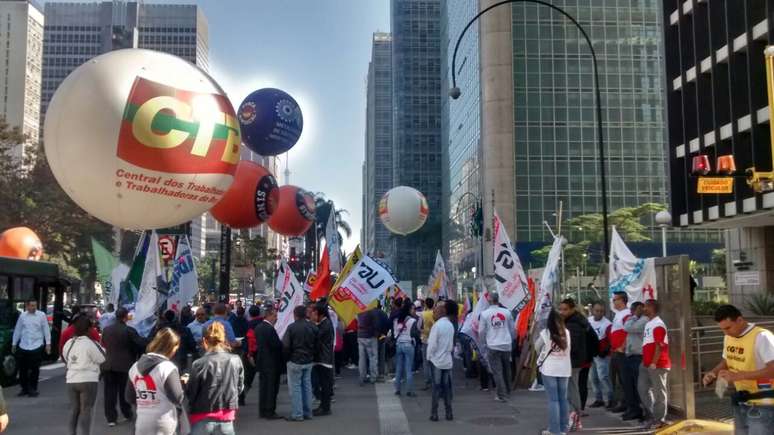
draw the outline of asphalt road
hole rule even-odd
[[[477,379],[464,379],[460,374],[455,378],[454,421],[429,422],[430,394],[418,389],[416,398],[394,396],[391,383],[359,386],[355,370],[344,369],[343,378],[337,381],[332,415],[294,424],[283,420],[269,421],[258,419],[257,400],[257,388],[251,390],[245,407],[239,409],[237,424],[237,433],[288,433],[302,435],[350,435],[376,434],[387,435],[426,434],[463,435],[539,434],[547,425],[546,397],[544,393],[520,390],[514,392],[510,403],[494,402],[492,392],[479,391]],[[18,386],[3,390],[9,403],[10,426],[7,433],[13,435],[65,434],[69,406],[64,387],[64,369],[58,364],[41,370],[40,396],[36,398],[16,397]],[[595,409],[584,420],[584,433],[597,434],[626,434],[645,433],[624,424],[611,414]],[[131,423],[119,420],[117,427],[109,428],[105,419],[100,387],[100,393],[93,417],[93,434],[124,435],[132,433]],[[285,415],[290,411],[287,387],[283,385],[280,391],[278,413]]]

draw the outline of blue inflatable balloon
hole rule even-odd
[[[287,151],[297,143],[303,128],[303,118],[301,110],[297,102],[288,94],[282,90],[271,88],[265,88],[253,92],[245,98],[238,109],[238,117],[241,129],[242,141],[249,149],[263,156],[271,156],[281,154]]]

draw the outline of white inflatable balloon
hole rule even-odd
[[[44,129],[45,153],[53,173],[62,188],[79,206],[96,217],[114,226],[130,229],[152,229],[178,225],[204,213],[219,201],[232,182],[240,154],[240,131],[233,107],[218,84],[203,71],[185,60],[169,54],[144,49],[124,49],[98,56],[77,68],[65,79],[55,93],[47,110]]]
[[[415,232],[423,226],[429,213],[427,202],[423,194],[413,188],[405,186],[398,186],[385,193],[380,201],[379,208],[379,215],[383,223],[387,229],[396,234],[405,235]]]

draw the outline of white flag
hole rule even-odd
[[[548,256],[547,261],[539,285],[539,291],[537,296],[536,313],[536,319],[540,322],[546,320],[553,307],[553,302],[552,298],[553,290],[558,281],[558,274],[559,264],[561,257],[562,246],[565,240],[562,236],[554,237],[554,241]]]
[[[303,305],[304,299],[304,292],[302,287],[298,282],[293,272],[283,258],[280,265],[275,286],[280,295],[277,320],[274,326],[281,340],[288,327],[294,320],[293,312],[296,306]]]
[[[372,302],[379,297],[385,294],[388,289],[397,283],[391,271],[387,265],[365,254],[360,260],[339,287],[337,292],[347,295],[362,311]]]
[[[448,298],[448,279],[445,270],[445,265],[439,249],[438,250],[433,270],[428,283],[429,293],[432,298],[436,300],[443,298]]]
[[[166,298],[168,288],[161,265],[157,233],[154,230],[151,235],[145,260],[143,274],[133,317],[130,326],[134,327],[141,335],[146,336],[150,331],[155,320],[154,316],[157,310]]]
[[[329,256],[329,268],[331,272],[340,273],[342,268],[340,243],[339,236],[335,220],[335,210],[331,202],[331,209],[326,227],[325,238]]]
[[[111,285],[110,300],[107,302],[113,303],[118,308],[121,284],[127,277],[130,270],[130,267],[120,262],[111,272],[111,277],[110,281]]]
[[[461,333],[469,336],[477,348],[479,355],[479,361],[485,364],[487,363],[486,353],[486,345],[485,341],[480,340],[479,331],[480,316],[489,306],[488,297],[488,293],[481,283],[482,290],[472,312],[467,315],[460,330]]]
[[[493,220],[494,244],[494,257],[493,255],[495,280],[500,303],[510,310],[515,310],[517,314],[529,301],[530,295],[527,279],[519,259],[495,210]]]
[[[612,301],[613,292],[626,292],[628,296],[628,303],[630,304],[636,301],[643,301],[657,298],[657,290],[655,264],[654,258],[641,259],[634,256],[625,243],[615,228],[613,226],[609,264],[609,296]]]
[[[189,303],[192,301],[198,291],[198,278],[188,238],[186,235],[180,237],[177,246],[174,263],[167,304],[169,308],[178,312]]]

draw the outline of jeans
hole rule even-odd
[[[396,367],[394,386],[396,393],[401,393],[401,384],[405,379],[406,389],[405,387],[406,393],[413,393],[414,388],[413,381],[413,371],[414,347],[412,343],[401,342],[396,344],[396,353],[395,357]]]
[[[432,392],[431,415],[437,416],[437,413],[440,399],[443,398],[445,409],[447,416],[452,416],[452,373],[452,369],[440,369],[434,366],[428,360],[428,364],[431,365],[432,383]]]
[[[116,423],[118,418],[118,413],[116,407],[118,403],[121,412],[126,419],[131,419],[133,415],[132,407],[127,401],[125,395],[125,389],[128,382],[128,373],[124,372],[108,371],[103,372],[104,392],[104,409],[106,421]]]
[[[511,351],[501,351],[488,349],[488,355],[489,365],[492,371],[496,386],[497,392],[497,398],[506,399],[511,393],[510,385]]]
[[[774,425],[774,406],[762,405],[754,405],[740,404],[738,405],[733,405],[734,419],[735,435],[766,435],[771,434],[771,429]]]
[[[67,383],[67,391],[70,403],[70,415],[68,428],[70,435],[77,435],[80,428],[80,433],[87,435],[91,435],[91,424],[94,404],[96,400],[98,387],[98,382],[85,382],[81,383]]]
[[[607,401],[608,403],[613,401],[613,390],[609,374],[610,374],[610,357],[594,357],[593,364],[591,370],[591,377],[595,392],[596,401]]]
[[[579,413],[581,410],[581,403],[579,387],[579,377],[581,369],[579,368],[572,368],[572,374],[568,382],[567,390],[568,392],[567,397],[570,405],[574,411]]]
[[[638,389],[639,397],[648,417],[656,421],[664,421],[667,413],[667,401],[668,397],[667,390],[667,383],[668,369],[651,369],[640,365],[638,379]]]
[[[370,378],[371,382],[376,382],[378,375],[378,342],[377,338],[358,338],[359,362],[359,373],[361,382],[365,382],[370,373]]]
[[[639,370],[642,363],[642,355],[631,355],[626,357],[622,372],[622,381],[627,409],[625,414],[632,415],[642,415],[638,391],[638,384]]]
[[[19,384],[23,392],[37,392],[40,369],[43,357],[44,346],[37,349],[26,350],[17,347],[16,357],[18,369]]]
[[[217,421],[208,419],[204,419],[196,423],[191,429],[190,435],[234,435],[236,434],[233,421]]]
[[[425,381],[425,385],[428,386],[432,385],[432,371],[431,364],[427,358],[427,344],[423,342],[421,346],[423,365],[423,373]]]
[[[311,375],[313,364],[296,364],[288,361],[287,366],[288,388],[291,399],[291,413],[290,417],[294,419],[312,418],[312,398]]]
[[[324,411],[330,411],[334,380],[333,369],[320,365],[315,365],[313,369],[313,374],[317,381],[319,390],[318,395],[320,402],[319,408]]]
[[[569,408],[567,400],[567,389],[569,377],[557,377],[542,375],[543,383],[549,401],[548,405],[549,425],[548,430],[553,434],[568,433],[569,419]]]

